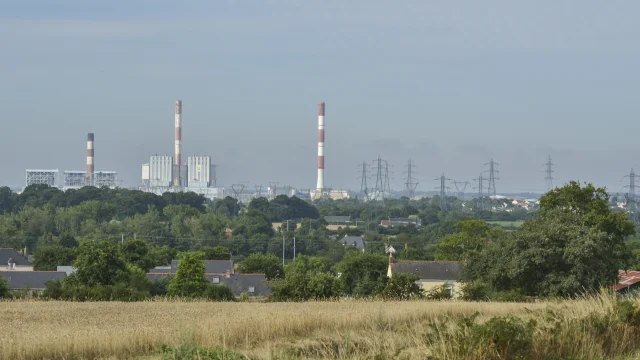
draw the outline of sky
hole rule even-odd
[[[180,2],[164,0],[24,0],[18,1],[0,0],[0,95],[2,130],[0,134],[0,185],[23,186],[26,169],[85,170],[86,133],[95,132],[95,170],[116,170],[124,186],[140,185],[141,166],[151,155],[173,153],[174,100],[183,100],[183,155],[209,155],[217,166],[219,185],[284,183],[300,188],[315,188],[317,171],[317,103],[326,101],[325,185],[338,189],[360,190],[359,164],[381,157],[390,163],[392,189],[403,189],[407,160],[412,160],[420,191],[433,190],[441,173],[454,180],[471,182],[481,174],[492,157],[498,164],[497,192],[544,191],[544,163],[550,154],[555,164],[555,185],[571,180],[588,181],[614,192],[625,192],[623,176],[634,166],[640,173],[640,147],[637,140],[640,115],[640,21],[640,1],[534,1],[493,0],[477,1],[287,0],[195,0]]]

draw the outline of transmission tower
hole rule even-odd
[[[633,168],[632,168],[629,174],[624,176],[623,178],[629,178],[629,185],[623,186],[626,188],[630,188],[626,195],[627,208],[629,212],[632,221],[636,221],[638,216],[637,213],[637,209],[636,196],[635,189],[636,183],[639,179],[637,178]]]
[[[263,185],[254,185],[255,189],[255,198],[259,198],[262,197],[262,193]]]
[[[407,165],[406,166],[407,170],[406,174],[407,174],[405,185],[406,185],[406,192],[407,192],[410,199],[412,199],[415,195],[415,191],[419,184],[413,177],[413,169],[414,165],[413,165],[411,160],[409,160]]]
[[[234,197],[236,200],[234,203],[234,216],[237,216],[237,206],[238,204],[241,200],[242,195],[244,191],[245,185],[243,184],[232,184],[232,192],[234,193]]]
[[[488,164],[487,162],[484,166],[489,165],[489,171],[485,171],[489,173],[487,192],[487,194],[490,198],[492,196],[496,197],[496,191],[495,180],[499,180],[500,179],[496,177],[496,173],[500,172],[494,168],[498,165],[500,165],[498,163],[494,162],[493,157]]]
[[[461,200],[464,200],[464,196],[466,188],[470,183],[467,181],[461,182],[463,181],[453,181],[456,189],[456,193],[457,197]]]
[[[550,155],[549,154],[547,161],[544,165],[546,166],[546,171],[545,169],[546,175],[545,179],[546,181],[546,191],[548,192],[552,190],[553,190],[553,182],[554,178],[552,176],[553,172],[554,172],[552,168],[555,164],[552,163],[552,160]]]
[[[358,178],[361,179],[361,185],[360,192],[364,194],[365,198],[365,201],[369,200],[369,191],[367,183],[368,176],[367,171],[368,166],[366,162],[367,161],[363,161],[362,165],[357,166],[361,168],[361,176]]]
[[[447,206],[446,199],[446,194],[449,189],[450,191],[450,188],[446,186],[446,180],[451,181],[451,179],[445,177],[444,172],[440,177],[435,179],[436,180],[440,180],[440,186],[435,188],[440,190],[440,203],[441,211],[446,211],[446,204]]]
[[[269,200],[273,200],[277,195],[277,185],[280,183],[276,182],[269,182],[269,190],[267,195]]]
[[[380,156],[373,162],[377,162],[375,167],[376,171],[376,182],[375,187],[373,191],[372,198],[376,200],[381,199],[379,198],[384,198],[385,184],[385,178],[383,174],[384,169],[383,165],[385,162]]]
[[[479,177],[473,180],[477,182],[478,186],[473,188],[478,190],[478,207],[482,208],[483,206],[483,196],[484,198],[483,189],[483,181],[488,180],[488,179],[483,177],[483,173],[480,173]]]
[[[384,169],[384,189],[385,197],[392,197],[392,192],[390,186],[390,184],[389,165],[387,161],[384,161],[385,164]]]

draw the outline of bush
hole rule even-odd
[[[10,291],[8,283],[5,278],[0,276],[0,298],[7,298],[11,297],[11,291]]]
[[[443,284],[441,285],[433,288],[428,291],[425,295],[427,299],[432,300],[448,300],[452,298],[451,290],[447,284]]]
[[[528,297],[519,289],[512,289],[508,291],[498,292],[494,293],[491,297],[491,300],[501,302],[528,302]]]
[[[232,291],[228,286],[215,284],[209,284],[205,292],[205,297],[210,300],[219,301],[235,301],[235,297]]]
[[[383,299],[388,300],[407,300],[421,297],[422,293],[419,287],[415,282],[419,279],[417,276],[409,274],[398,274],[387,280],[380,293]]]
[[[468,301],[488,301],[491,295],[492,290],[489,284],[478,281],[471,282],[462,284],[462,299]]]

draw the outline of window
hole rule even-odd
[[[253,286],[249,286],[248,291],[248,293],[255,293],[255,287]]]
[[[218,277],[213,277],[212,279],[212,283],[214,283],[215,284],[220,283],[220,278]]]

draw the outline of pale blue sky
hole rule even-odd
[[[636,137],[640,115],[640,22],[640,1],[425,1],[238,1],[146,1],[25,0],[0,2],[0,97],[3,110],[0,183],[17,186],[24,182],[24,168],[84,169],[86,132],[96,132],[96,170],[117,170],[127,187],[139,184],[140,166],[150,154],[173,152],[173,103],[183,99],[183,154],[209,154],[218,165],[221,184],[281,182],[300,187],[314,187],[316,174],[317,102],[326,100],[326,184],[339,188],[360,189],[356,165],[380,154],[394,165],[394,189],[402,188],[403,164],[411,157],[416,164],[422,191],[438,185],[433,179],[443,172],[456,180],[472,180],[492,156],[500,165],[499,191],[543,190],[544,184],[543,162],[549,153],[555,158],[557,181],[588,180],[620,192],[621,178],[632,166],[640,170],[640,148]]]

